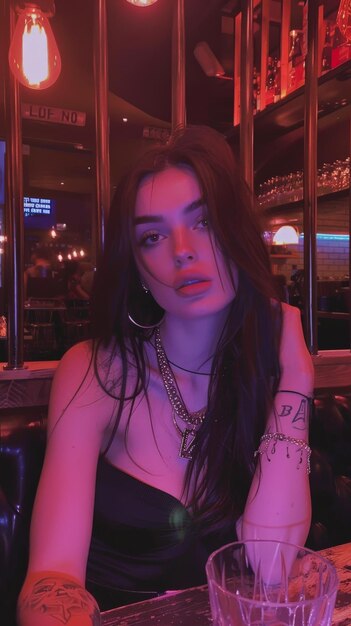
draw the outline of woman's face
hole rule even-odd
[[[146,177],[141,183],[137,193],[135,211],[135,240],[137,252],[136,257],[142,282],[148,287],[158,304],[170,314],[184,318],[192,318],[212,315],[223,311],[234,300],[237,281],[237,270],[233,263],[232,269],[233,281],[230,276],[223,257],[211,233],[207,218],[207,207],[203,204],[201,191],[197,178],[192,170],[186,167],[170,167],[156,174]]]

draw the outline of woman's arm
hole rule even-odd
[[[44,571],[31,574],[28,574],[20,595],[18,603],[18,624],[28,626],[58,626],[63,623],[72,626],[100,626],[101,622],[99,608],[94,598],[88,593],[79,580],[66,574],[54,571]]]
[[[111,415],[110,401],[99,386],[90,367],[90,348],[88,342],[74,346],[63,358],[55,375],[50,399],[47,449],[32,516],[30,544],[30,557],[27,577],[18,602],[18,617],[20,626],[59,626],[62,622],[71,626],[97,626],[97,613],[92,599],[84,589],[86,565],[91,536],[95,488],[96,467],[102,440]]]
[[[260,446],[257,466],[249,493],[241,525],[241,538],[275,539],[303,545],[307,538],[311,521],[311,506],[308,467],[309,456],[308,449],[308,425],[314,378],[312,361],[304,341],[299,310],[294,307],[283,305],[283,325],[280,352],[281,378],[278,392],[274,400],[274,407],[267,419],[266,433],[281,433],[284,437],[276,442],[268,437]],[[298,444],[299,440],[306,443]]]

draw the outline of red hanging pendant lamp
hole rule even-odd
[[[61,59],[55,38],[48,18],[53,16],[55,11],[54,1],[42,0],[42,2],[26,2],[16,5],[16,10],[18,17],[9,51],[9,62],[11,70],[19,82],[29,88],[38,90],[50,87],[57,79],[61,70]]]

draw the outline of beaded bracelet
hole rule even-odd
[[[255,451],[254,456],[261,455],[267,453],[267,457],[268,461],[272,460],[268,457],[268,448],[270,441],[274,442],[271,450],[271,454],[275,454],[275,447],[277,442],[286,442],[293,445],[297,446],[300,452],[300,457],[297,469],[299,469],[299,466],[302,462],[302,453],[304,450],[307,454],[307,473],[310,474],[311,470],[310,466],[311,448],[304,440],[291,437],[282,433],[276,432],[274,433],[266,433],[261,437],[260,442],[260,447]],[[287,445],[287,458],[290,458],[289,450]],[[265,445],[264,450],[260,449],[262,443],[266,444]]]

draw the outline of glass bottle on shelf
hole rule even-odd
[[[274,71],[274,103],[278,102],[281,98],[281,64],[280,59],[276,58],[274,60],[275,73]]]
[[[253,114],[256,114],[257,110],[257,69],[254,65],[253,70],[253,82],[252,89],[253,107]]]
[[[337,15],[337,24],[340,30],[342,35],[346,38],[349,43],[351,43],[351,0],[340,0],[340,3]]]
[[[327,21],[326,26],[325,39],[323,48],[322,53],[322,72],[330,70],[332,66],[332,49],[330,31],[330,25]]]
[[[257,72],[257,109],[258,111],[261,110],[261,76],[260,72]]]
[[[337,48],[345,42],[345,38],[343,37],[337,24],[335,24],[333,39],[333,46],[332,44],[333,49],[336,49]]]
[[[6,316],[2,315],[0,317],[0,337],[3,338],[7,338],[7,321]]]
[[[304,75],[303,57],[302,52],[301,46],[300,31],[293,29],[290,33],[291,42],[289,56],[288,91],[292,91],[298,87],[303,83]]]
[[[347,31],[346,25],[347,21],[346,8],[341,1],[334,30],[332,50],[332,69],[351,59],[351,40],[347,40],[345,34]],[[351,13],[351,0],[349,0],[350,10]],[[349,22],[351,19],[350,14],[349,16]]]
[[[266,95],[266,103],[267,105],[273,103],[274,99],[274,86],[275,80],[273,60],[271,56],[269,56],[267,60],[267,66],[266,83],[265,87]]]

